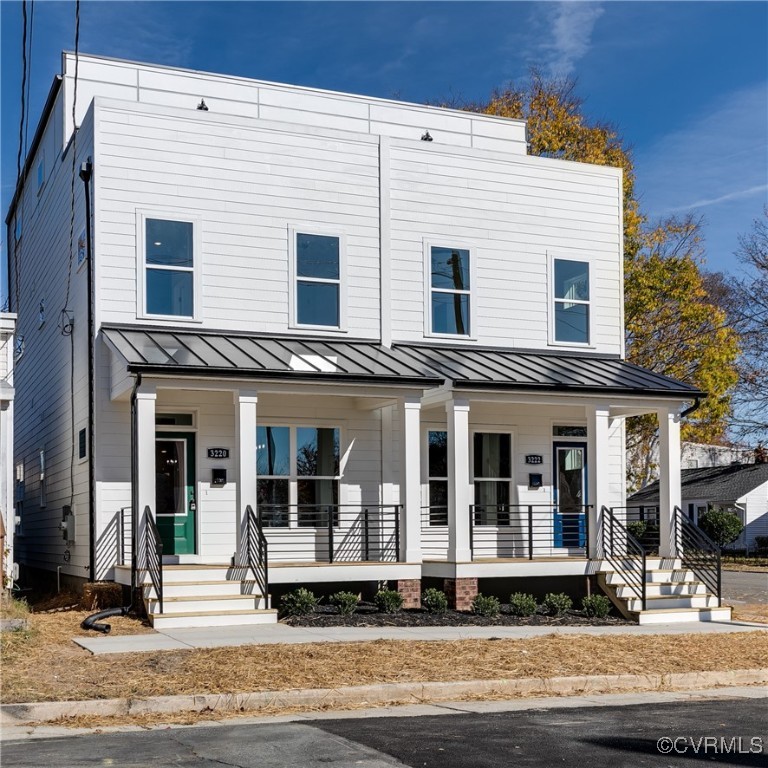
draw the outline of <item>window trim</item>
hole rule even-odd
[[[594,262],[589,256],[548,252],[547,275],[548,288],[547,292],[548,300],[548,346],[572,347],[590,349],[595,348],[594,337],[594,311],[595,307],[594,276]],[[557,261],[572,261],[587,264],[588,268],[588,279],[589,301],[573,300],[572,303],[581,304],[587,306],[587,342],[562,341],[556,340],[555,315],[555,303],[566,300],[555,298],[555,263]]]
[[[477,341],[477,271],[476,267],[477,253],[476,247],[458,238],[423,238],[424,293],[424,334],[425,338],[448,339],[455,341]],[[468,251],[470,260],[469,268],[470,286],[469,290],[463,291],[456,289],[433,289],[431,282],[432,275],[431,264],[431,252],[432,248],[454,248]],[[469,334],[452,334],[436,332],[432,330],[432,296],[433,290],[439,293],[468,295],[469,299]]]
[[[289,224],[288,229],[289,293],[289,317],[288,328],[298,330],[311,330],[315,332],[332,334],[347,333],[347,233],[337,228],[332,228],[311,224],[305,225]],[[299,234],[324,236],[337,238],[339,242],[339,276],[338,280],[327,278],[305,278],[298,275],[296,242]],[[324,284],[338,284],[339,296],[339,326],[308,324],[298,323],[298,284],[299,280]]]
[[[445,523],[433,520],[430,503],[430,481],[450,483],[450,476],[431,476],[429,469],[429,432],[448,432],[447,425],[426,423],[422,425],[422,448],[421,452],[422,474],[422,526],[426,525],[429,529],[435,528],[448,530],[449,524],[449,509],[446,497],[446,506]],[[451,450],[449,445],[446,450]],[[445,461],[449,461],[448,455]],[[426,513],[426,524],[424,519]]]
[[[517,470],[515,448],[515,431],[511,428],[490,428],[479,424],[477,427],[470,429],[469,448],[469,458],[470,484],[473,510],[478,503],[475,496],[475,482],[507,482],[509,489],[509,500],[510,514],[513,508],[518,506],[517,497]],[[490,478],[476,477],[474,473],[475,467],[475,434],[493,434],[508,435],[510,439],[510,476],[506,478]],[[475,525],[488,529],[506,527],[481,523]]]
[[[136,209],[137,295],[137,318],[175,325],[181,323],[201,323],[203,319],[202,304],[202,217],[188,212],[169,209]],[[148,267],[146,263],[146,219],[153,219],[191,223],[193,227],[193,268],[166,267],[157,268],[173,271],[191,272],[193,277],[193,316],[154,314],[146,311],[147,286],[146,271]]]

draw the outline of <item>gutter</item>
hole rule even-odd
[[[700,406],[702,397],[706,397],[706,393],[701,394],[696,396],[695,401],[692,405],[687,408],[680,413],[680,418],[686,417],[690,414],[697,410]]]

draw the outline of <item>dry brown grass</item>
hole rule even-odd
[[[253,646],[93,656],[70,641],[72,636],[83,632],[77,627],[85,612],[30,616],[30,631],[2,632],[3,702],[23,702],[282,690],[296,688],[333,688],[377,683],[441,681],[629,673],[655,673],[762,668],[768,655],[768,632],[711,635],[639,636],[554,635],[526,640],[394,641]],[[113,619],[115,632],[148,631],[132,619]]]
[[[756,604],[746,604],[734,605],[732,615],[734,620],[768,624],[768,604],[764,603],[758,603]]]

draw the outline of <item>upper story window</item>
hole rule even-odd
[[[145,223],[144,257],[145,283],[144,312],[148,315],[153,315],[191,318],[195,316],[195,240],[194,225],[192,221],[146,218]]]
[[[437,246],[429,246],[429,296],[430,330],[432,334],[463,336],[470,336],[471,283],[470,278],[470,253],[468,249]]]
[[[296,232],[295,237],[295,321],[296,325],[339,329],[342,325],[341,264],[342,249],[340,237]]]
[[[559,343],[590,344],[590,286],[589,263],[584,261],[576,261],[568,259],[554,259],[554,305],[553,309],[554,329],[554,341]]]

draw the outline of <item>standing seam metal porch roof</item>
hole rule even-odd
[[[150,327],[123,326],[102,328],[106,341],[125,361],[130,372],[186,376],[184,375],[392,384],[430,388],[449,382],[455,389],[555,391],[559,392],[633,394],[680,397],[690,399],[705,394],[694,387],[611,356],[571,352],[529,351],[463,346],[400,344],[386,347],[374,341],[265,335],[227,332],[193,331]]]

